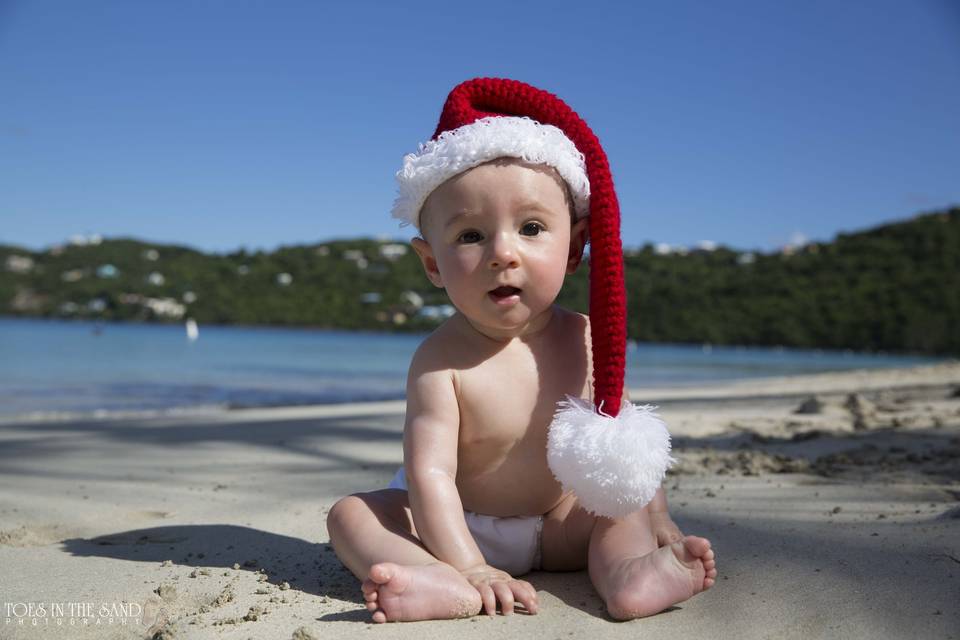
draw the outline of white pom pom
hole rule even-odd
[[[651,501],[659,488],[670,465],[677,461],[670,456],[670,436],[665,425],[650,405],[634,405],[626,401],[616,417],[597,412],[590,402],[567,395],[566,401],[560,401],[548,434],[548,465],[565,492],[573,490],[584,509],[601,516],[618,517],[639,510]]]

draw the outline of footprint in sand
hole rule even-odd
[[[150,519],[164,519],[172,517],[176,514],[172,512],[159,510],[143,510],[139,511],[135,511],[130,514],[137,518]]]
[[[72,535],[69,529],[65,525],[52,524],[48,525],[24,525],[10,529],[0,530],[0,545],[15,547],[27,547],[44,546],[62,541]]]

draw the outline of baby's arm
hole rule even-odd
[[[407,388],[407,414],[404,432],[404,456],[409,500],[415,527],[422,542],[434,556],[457,569],[480,594],[486,614],[495,615],[498,599],[504,614],[512,613],[515,601],[521,603],[530,614],[538,611],[538,597],[532,585],[488,565],[467,527],[456,482],[460,413],[451,370],[443,367],[437,346],[428,340],[416,353],[411,365]]]
[[[415,354],[410,370],[407,387],[407,409],[404,433],[404,458],[410,504],[416,530],[422,542],[433,555],[461,571],[484,563],[484,559],[466,525],[462,505],[456,485],[459,410],[451,370],[441,367],[428,340]]]

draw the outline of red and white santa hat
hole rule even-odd
[[[575,491],[584,509],[613,518],[640,509],[652,499],[671,463],[669,432],[650,406],[622,402],[626,356],[626,297],[620,227],[620,211],[606,155],[594,133],[577,113],[553,94],[513,79],[479,78],[460,83],[449,93],[433,138],[405,157],[402,168],[397,174],[399,190],[392,216],[419,227],[419,211],[430,193],[448,179],[471,168],[500,157],[511,157],[553,167],[569,186],[577,217],[590,216],[590,314],[594,377],[593,401],[570,397],[559,402],[548,436],[548,464],[565,490]]]

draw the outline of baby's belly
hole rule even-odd
[[[458,469],[457,486],[464,509],[478,513],[496,516],[544,515],[558,504],[564,496],[560,486],[550,471],[544,455],[542,464],[530,464],[504,463],[482,468]]]

